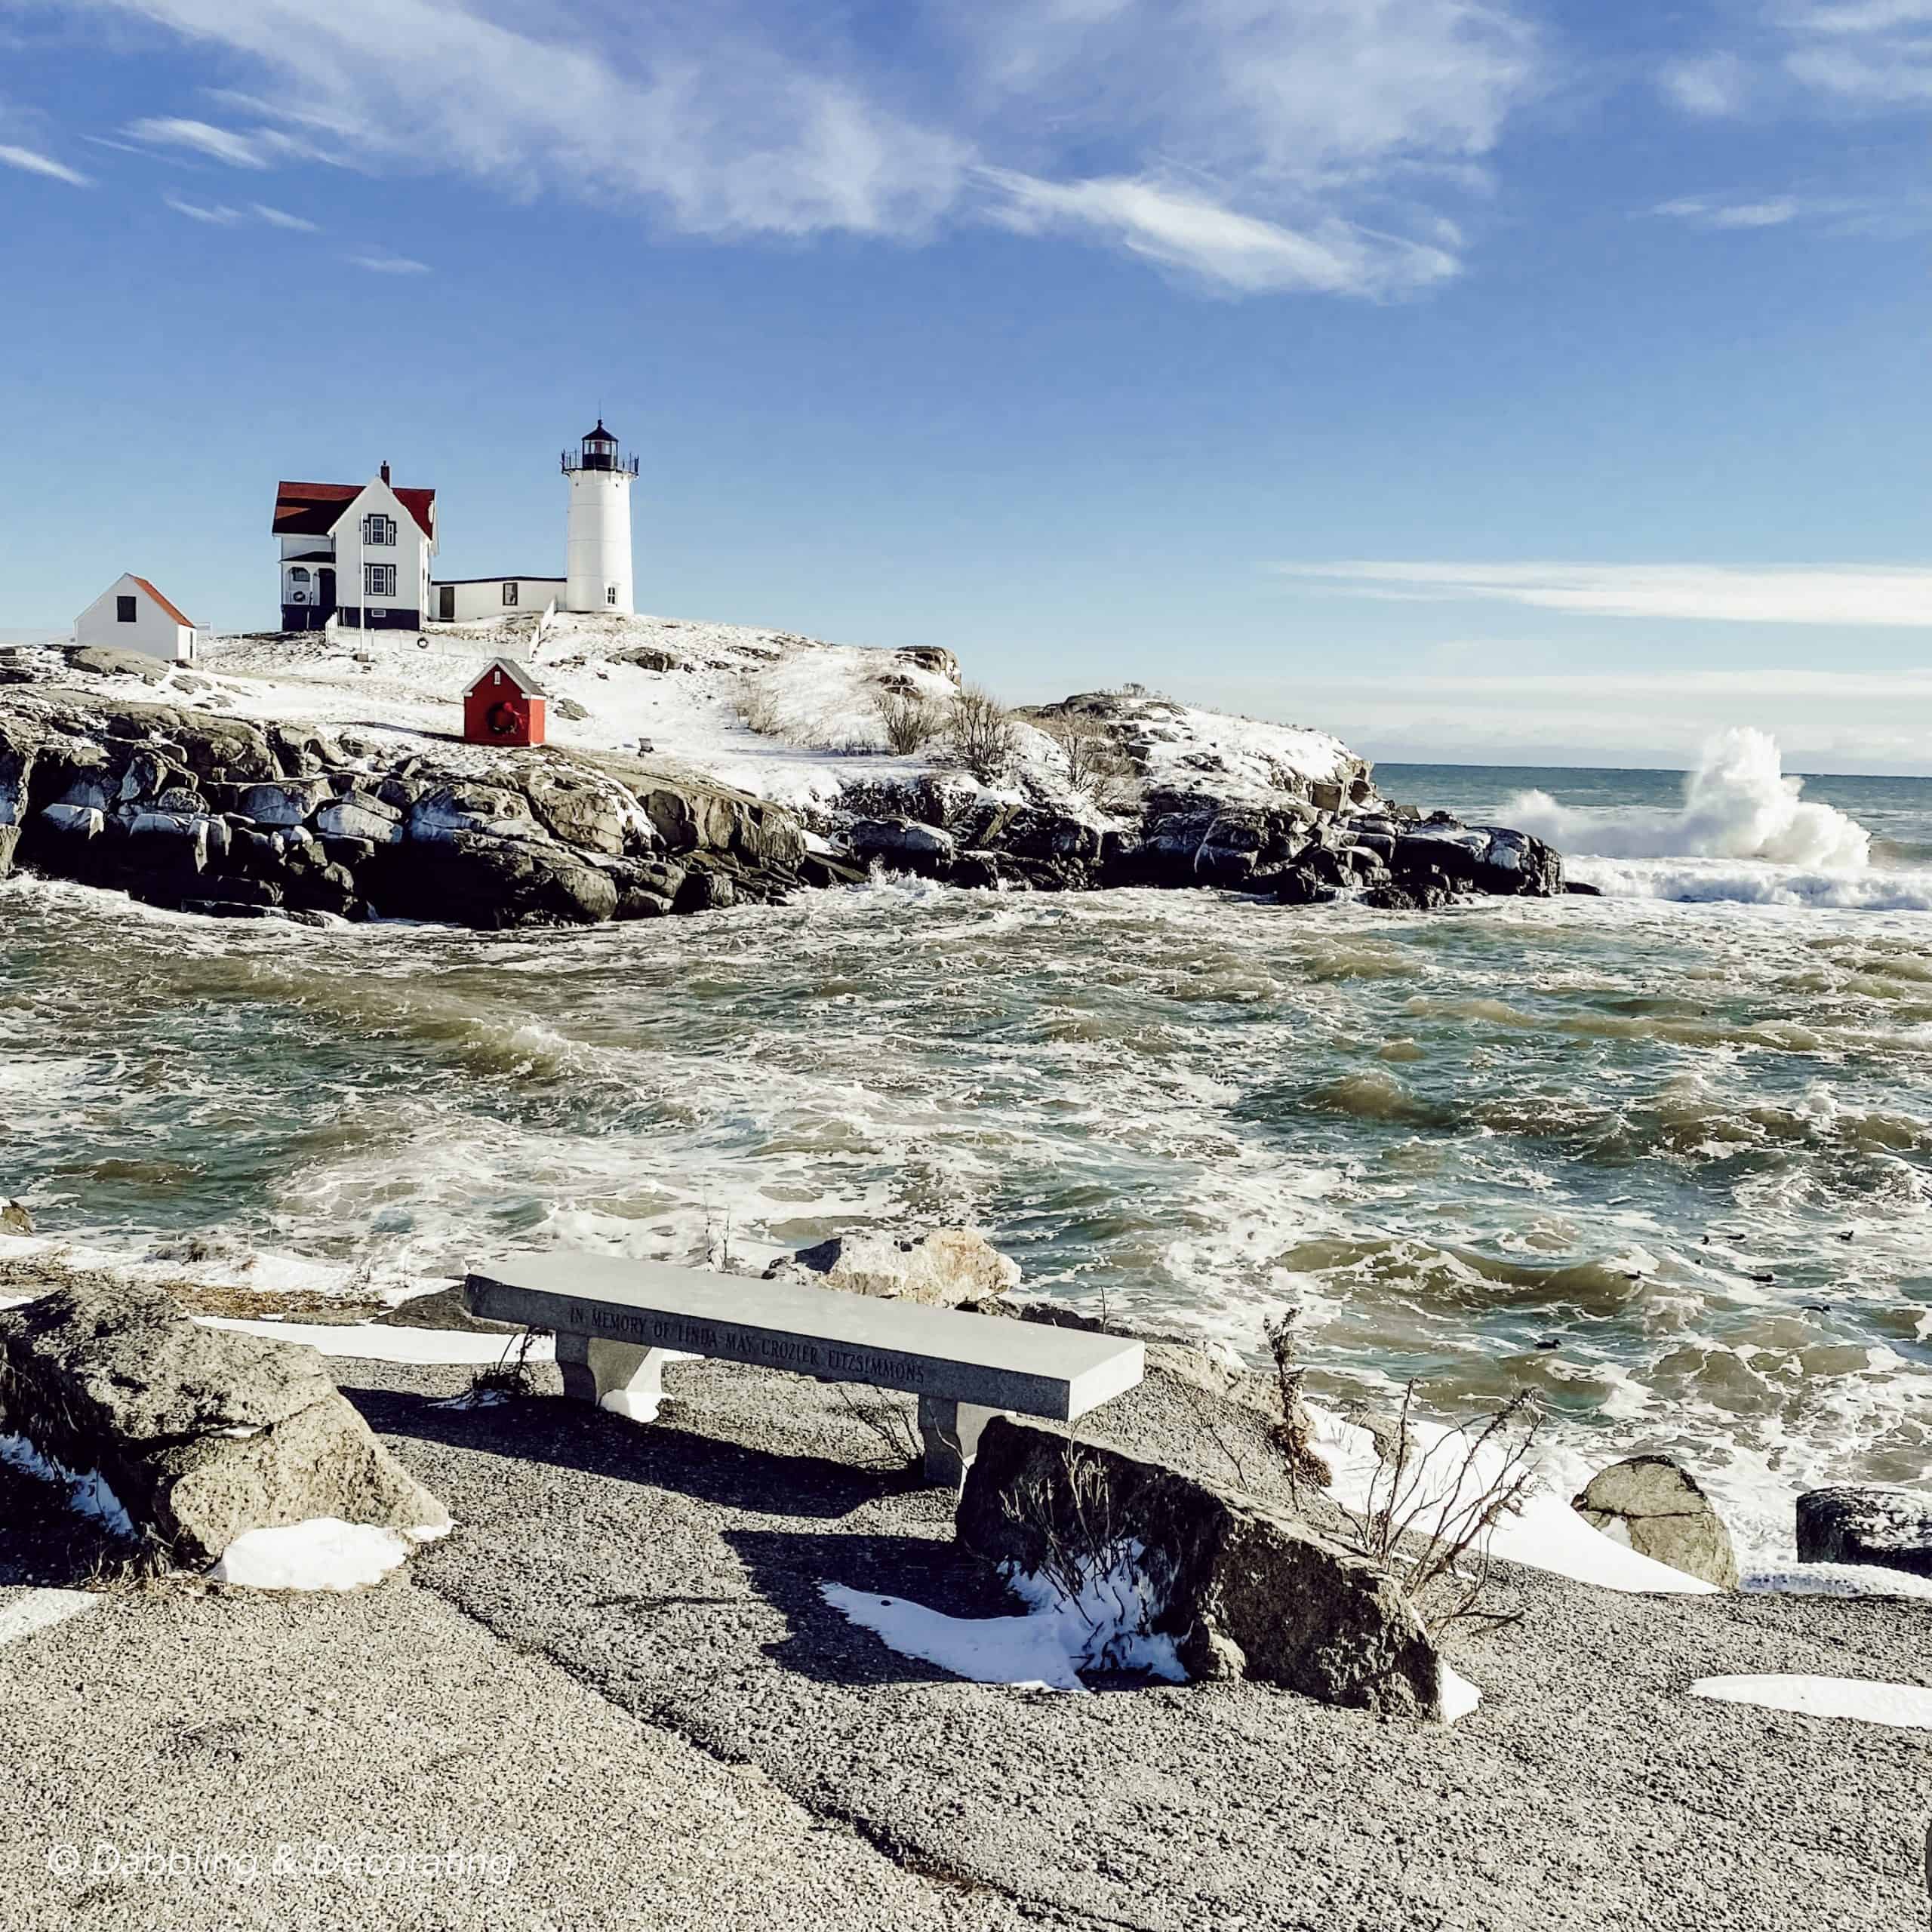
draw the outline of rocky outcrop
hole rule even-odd
[[[1797,1548],[1799,1561],[1873,1565],[1932,1578],[1932,1495],[1895,1488],[1835,1487],[1804,1493],[1796,1505]]]
[[[1694,1478],[1672,1459],[1655,1454],[1626,1459],[1598,1473],[1571,1505],[1594,1527],[1646,1556],[1725,1590],[1737,1588],[1740,1574],[1728,1528]]]
[[[420,752],[386,758],[374,746],[168,706],[88,699],[57,691],[17,703],[0,723],[0,863],[112,888],[178,909],[226,917],[430,919],[481,928],[577,924],[694,912],[780,897],[814,878],[801,829],[789,813],[708,780],[626,761],[540,749],[494,755],[486,776],[442,768]]]
[[[860,1294],[945,1306],[980,1302],[1001,1295],[1020,1280],[1020,1269],[975,1232],[952,1228],[909,1235],[870,1232],[838,1236],[803,1250],[767,1269],[766,1277]]]
[[[394,1460],[335,1387],[315,1350],[195,1324],[159,1290],[137,1284],[69,1285],[0,1315],[0,1429],[24,1436],[45,1458],[72,1472],[97,1473],[140,1531],[176,1562],[205,1567],[247,1531],[325,1518],[423,1534],[439,1534],[450,1521],[443,1506]]]
[[[1393,1580],[1367,1560],[1300,1524],[1211,1482],[1149,1462],[1000,1417],[987,1423],[964,1484],[955,1521],[960,1543],[1008,1575],[1033,1575],[1048,1568],[1054,1548],[1081,1558],[1098,1524],[1110,1552],[1134,1547],[1153,1604],[1149,1634],[1171,1638],[1180,1664],[1192,1678],[1247,1677],[1334,1703],[1395,1716],[1443,1717],[1441,1660],[1421,1621]]]

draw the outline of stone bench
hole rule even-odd
[[[474,1315],[555,1332],[566,1394],[644,1422],[655,1419],[665,1364],[681,1353],[915,1393],[928,1479],[957,1484],[990,1417],[1007,1412],[1069,1423],[1142,1381],[1145,1349],[1139,1341],[781,1282],[754,1280],[654,1263],[558,1253],[515,1258],[469,1274],[465,1302]]]

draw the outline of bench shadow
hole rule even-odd
[[[378,1434],[408,1438],[460,1450],[540,1463],[674,1492],[718,1508],[821,1519],[839,1519],[869,1502],[916,1487],[916,1479],[903,1472],[865,1468],[817,1456],[792,1454],[740,1444],[678,1426],[675,1399],[666,1403],[666,1420],[641,1425],[560,1396],[532,1395],[492,1407],[463,1410],[439,1407],[432,1398],[380,1389],[343,1386],[340,1391]]]

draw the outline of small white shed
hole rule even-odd
[[[125,573],[75,620],[74,636],[76,645],[124,649],[181,663],[193,661],[197,633],[191,620],[144,577]]]

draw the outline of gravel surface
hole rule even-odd
[[[905,1595],[961,1615],[1009,1611],[1000,1589],[952,1546],[949,1498],[909,1484],[835,1390],[736,1367],[678,1364],[661,1422],[644,1429],[546,1397],[475,1411],[430,1408],[463,1372],[337,1361],[346,1391],[459,1524],[392,1583],[355,1597],[305,1600],[172,1589],[111,1597],[103,1611],[0,1651],[0,1762],[18,1769],[1,1802],[0,1926],[706,1925],[1238,1928],[1902,1927],[1922,1924],[1932,1736],[1691,1699],[1695,1677],[1788,1670],[1932,1684],[1932,1606],[1894,1600],[1620,1595],[1517,1571],[1506,1580],[1522,1621],[1450,1648],[1484,1702],[1453,1730],[1380,1721],[1250,1684],[1109,1688],[1077,1697],[968,1684],[892,1652],[823,1604],[821,1581]],[[516,1852],[506,1881],[294,1876],[254,1887],[63,1884],[45,1866],[63,1832],[74,1841],[455,1846]],[[1257,1413],[1159,1375],[1103,1414],[1123,1445],[1261,1481],[1268,1463]]]

